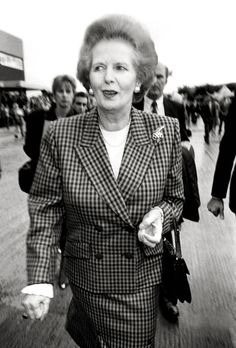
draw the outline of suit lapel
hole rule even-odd
[[[122,220],[131,225],[132,225],[124,200],[114,177],[106,149],[101,137],[101,135],[98,123],[98,116],[96,110],[84,119],[84,130],[80,144],[76,148],[77,153],[89,177],[98,193],[108,204],[112,210],[122,218]]]
[[[130,196],[137,190],[141,183],[143,179],[150,164],[153,154],[155,147],[150,139],[150,136],[147,132],[147,130],[142,113],[132,108],[131,116],[132,120],[125,149],[119,174],[118,180],[118,184],[121,192],[125,201]]]
[[[176,114],[173,112],[173,108],[172,105],[166,97],[163,98],[163,103],[164,107],[165,115],[173,117],[173,114]]]

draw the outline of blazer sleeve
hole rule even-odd
[[[213,181],[212,190],[211,195],[220,198],[225,198],[230,180],[232,170],[236,152],[235,129],[236,131],[236,99],[234,99],[228,113],[225,128],[225,132],[222,139],[220,144],[218,158],[216,164]]]
[[[64,212],[61,183],[61,176],[58,156],[56,144],[54,137],[54,124],[52,123],[48,132],[43,139],[39,159],[33,184],[28,199],[28,205],[30,220],[30,227],[27,236],[27,271],[29,284],[42,283],[53,283],[55,271],[55,260]]]
[[[182,154],[180,138],[180,130],[178,120],[174,119],[175,128],[174,137],[172,147],[172,153],[170,161],[169,171],[167,179],[165,186],[163,200],[158,206],[162,209],[164,214],[163,229],[163,233],[169,232],[172,228],[173,220],[173,216],[175,216],[178,222],[182,214],[184,198],[184,191],[182,175]]]

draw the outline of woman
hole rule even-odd
[[[157,61],[154,45],[148,33],[136,22],[126,16],[108,16],[92,23],[87,29],[80,53],[77,76],[89,92],[95,95],[97,107],[81,117],[74,117],[54,123],[45,137],[35,179],[29,199],[31,226],[27,239],[28,255],[28,284],[42,283],[37,287],[39,295],[27,295],[22,303],[30,318],[43,319],[48,310],[49,302],[52,296],[53,270],[52,260],[62,217],[66,211],[67,235],[65,250],[66,269],[73,295],[67,318],[67,329],[79,347],[153,347],[154,340],[158,301],[158,291],[161,280],[162,235],[172,228],[173,216],[180,217],[183,204],[183,193],[180,136],[178,121],[167,117],[158,117],[132,108],[133,97],[140,98],[151,84]],[[28,286],[23,292],[30,291]]]

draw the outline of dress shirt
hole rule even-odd
[[[148,112],[152,112],[152,108],[151,103],[152,105],[153,100],[149,98],[146,95],[144,98],[144,111]],[[163,94],[161,97],[156,100],[157,104],[158,114],[161,115],[165,115],[163,100]]]

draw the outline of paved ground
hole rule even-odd
[[[177,325],[168,324],[160,315],[158,319],[158,328],[156,342],[156,347],[163,348],[195,348],[236,347],[236,321],[235,288],[236,260],[235,254],[236,246],[236,229],[235,216],[226,208],[225,221],[217,219],[207,212],[206,205],[210,195],[210,190],[213,172],[219,144],[218,136],[213,137],[210,146],[204,144],[202,126],[200,122],[199,127],[194,127],[192,140],[195,149],[201,199],[200,222],[196,223],[185,221],[182,232],[182,243],[183,253],[190,270],[190,282],[192,290],[193,300],[191,304],[180,304],[180,319]],[[62,291],[56,289],[56,294],[47,317],[42,323],[21,319],[20,290],[26,283],[25,260],[25,238],[28,225],[27,204],[27,195],[20,191],[17,180],[17,169],[28,159],[22,150],[23,139],[15,139],[13,130],[0,129],[0,157],[3,169],[3,173],[0,182],[0,253],[1,257],[0,272],[0,348],[41,348],[45,347],[54,348],[76,348],[74,344],[64,329],[65,315],[71,295],[70,290]]]

